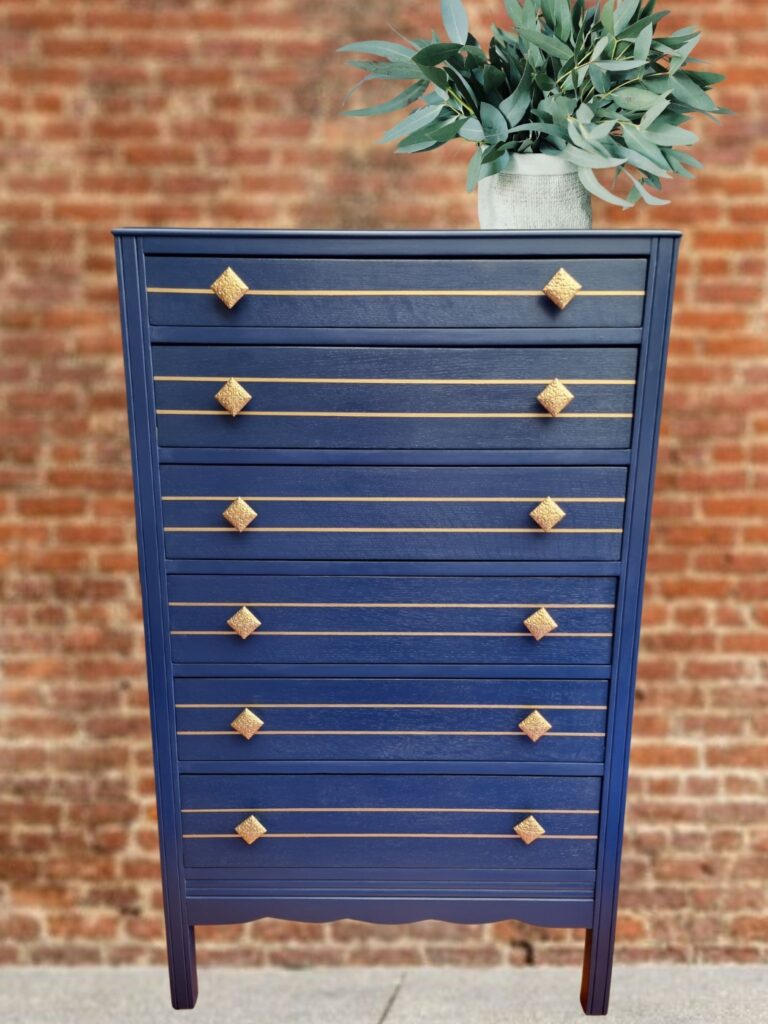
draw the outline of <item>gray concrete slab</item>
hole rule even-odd
[[[572,968],[515,968],[493,969],[427,968],[403,971],[383,968],[318,969],[299,971],[244,969],[202,969],[200,1001],[193,1014],[180,1016],[170,1008],[165,971],[155,968],[33,968],[0,969],[0,1023],[5,1024],[169,1024],[187,1019],[197,1024],[250,1024],[258,1020],[273,1024],[434,1024],[456,1020],[468,1024],[575,1024],[584,1020],[578,1004],[579,970]],[[764,968],[730,966],[660,967],[656,966],[620,967],[616,971],[609,1022],[619,1024],[768,1024],[768,972]]]

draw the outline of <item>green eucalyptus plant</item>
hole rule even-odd
[[[730,112],[718,106],[707,93],[724,76],[700,69],[701,62],[691,56],[701,34],[691,26],[662,37],[656,30],[668,11],[655,12],[655,0],[593,0],[504,0],[514,27],[513,32],[494,26],[487,54],[470,32],[467,14],[461,0],[441,0],[446,42],[434,31],[430,39],[409,39],[397,33],[401,42],[373,40],[345,45],[341,49],[381,59],[349,61],[366,74],[359,84],[375,78],[413,82],[391,100],[376,106],[346,111],[349,116],[368,116],[413,107],[410,113],[383,136],[382,142],[398,141],[397,152],[410,153],[433,150],[456,138],[469,141],[475,150],[468,167],[467,188],[471,193],[480,179],[505,170],[513,153],[540,153],[563,157],[575,165],[583,185],[596,197],[627,209],[641,199],[655,206],[668,202],[649,191],[674,175],[693,178],[692,169],[703,166],[688,151],[699,138],[684,126],[696,112],[712,118]],[[594,171],[613,168],[616,182],[625,177],[630,184],[625,197],[603,186]]]

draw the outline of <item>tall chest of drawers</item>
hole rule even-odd
[[[310,922],[350,918],[385,924],[432,918],[466,923],[507,919],[587,930],[581,1004],[589,1015],[606,1012],[610,980],[640,610],[671,300],[679,236],[671,232],[436,232],[364,233],[130,230],[116,231],[172,998],[176,1008],[190,1008],[197,998],[193,927],[276,917]]]

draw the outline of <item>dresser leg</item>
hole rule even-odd
[[[586,1015],[605,1015],[608,1011],[613,960],[613,929],[606,928],[602,930],[594,929],[587,930],[585,944],[581,992],[581,1005]]]
[[[177,930],[167,927],[168,962],[172,1005],[176,1010],[193,1009],[197,999],[198,991],[194,928],[180,925]]]

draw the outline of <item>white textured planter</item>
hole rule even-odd
[[[506,170],[496,175],[482,179],[478,184],[478,211],[481,229],[589,229],[592,225],[591,195],[581,183],[574,165],[560,157],[537,154],[514,154]]]

